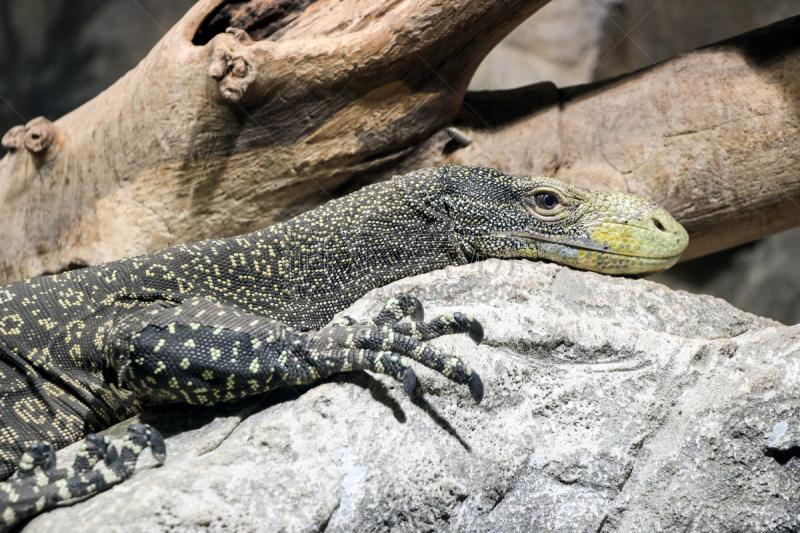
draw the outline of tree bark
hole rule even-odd
[[[0,284],[152,251],[183,242],[243,233],[281,221],[361,185],[423,165],[454,163],[488,165],[521,174],[552,174],[577,184],[639,193],[664,205],[691,231],[690,255],[700,255],[800,224],[800,166],[797,135],[800,94],[800,22],[797,18],[608,83],[559,90],[551,85],[463,96],[475,68],[498,41],[548,0],[469,0],[372,2],[367,0],[258,0],[242,1],[204,0],[197,4],[134,70],[92,101],[54,123],[41,119],[11,130],[2,140],[9,152],[0,162],[0,243]],[[460,134],[441,131],[454,123],[475,141],[468,148]]]
[[[404,161],[400,170],[451,163],[492,166],[514,174],[543,173],[580,186],[635,193],[658,203],[671,212],[690,234],[690,244],[682,259],[692,258],[749,242],[800,225],[800,17],[795,17],[613,80],[582,86],[558,89],[548,82],[514,90],[467,93],[461,116],[454,121],[473,144],[454,151],[457,142],[445,133],[433,136]]]
[[[0,234],[0,284],[77,266],[94,264],[203,238],[228,236],[270,225],[318,205],[340,193],[351,181],[367,179],[374,170],[388,168],[416,145],[453,120],[474,70],[498,41],[548,0],[391,0],[383,3],[369,0],[202,0],[179,21],[136,68],[92,101],[53,123],[43,120],[10,130],[2,140],[9,152],[0,162],[0,208],[4,214]],[[226,34],[228,25],[240,28]]]

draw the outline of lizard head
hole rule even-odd
[[[454,222],[456,235],[464,251],[473,257],[540,258],[577,268],[611,274],[647,274],[662,271],[675,264],[688,244],[688,233],[667,211],[650,201],[632,194],[597,191],[579,188],[553,178],[510,176],[494,170],[465,167],[449,167],[444,169],[443,194],[439,199],[441,207]]]

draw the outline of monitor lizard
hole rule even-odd
[[[425,342],[445,334],[467,333],[478,344],[484,336],[481,324],[468,314],[454,313],[425,322],[421,302],[407,294],[392,297],[378,317],[357,323],[347,317],[331,324],[332,318],[370,290],[407,276],[490,257],[544,259],[573,267],[611,274],[645,274],[672,267],[688,244],[688,234],[664,209],[635,195],[579,189],[553,178],[512,176],[490,168],[449,166],[424,169],[367,187],[287,221],[247,235],[176,246],[163,251],[0,287],[0,480],[0,488],[0,526],[4,527],[63,502],[100,492],[131,475],[138,456],[148,445],[159,462],[167,456],[164,440],[154,427],[132,424],[119,452],[106,439],[93,434],[156,403],[175,402],[210,406],[289,385],[314,383],[334,373],[365,369],[396,377],[409,395],[417,382],[409,358],[436,370],[457,383],[466,385],[476,403],[483,398],[483,385],[479,375],[460,360],[438,352]],[[56,469],[54,451],[88,435],[73,466]]]

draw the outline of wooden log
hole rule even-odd
[[[9,152],[0,162],[0,283],[152,251],[182,242],[247,232],[290,217],[360,185],[421,166],[451,163],[487,165],[522,174],[550,174],[583,186],[629,191],[651,198],[671,210],[693,236],[687,257],[698,256],[800,224],[798,105],[800,101],[800,19],[789,20],[615,80],[561,90],[547,84],[510,91],[464,95],[472,73],[493,44],[546,1],[505,0],[496,2],[399,0],[385,5],[359,0],[304,2],[203,0],[176,25],[141,64],[103,94],[54,123],[42,120],[12,130],[2,139]],[[457,132],[442,129],[455,124],[473,143]],[[243,27],[219,34],[227,23]]]
[[[0,244],[0,284],[79,266],[157,250],[178,243],[253,231],[312,208],[401,159],[409,150],[452,121],[458,112],[471,75],[495,44],[548,0],[394,0],[386,3],[369,0],[202,0],[179,21],[135,69],[89,103],[53,123],[41,119],[11,130],[2,140],[9,153],[0,161]]]
[[[397,170],[451,163],[492,166],[516,174],[540,173],[554,176],[580,186],[630,192],[649,198],[667,208],[690,232],[690,244],[682,259],[700,256],[754,240],[800,225],[800,17],[795,17],[664,62],[653,67],[601,83],[559,89],[548,82],[515,90],[467,93],[462,115],[456,122],[461,132],[473,142],[465,147],[443,131],[421,145]]]

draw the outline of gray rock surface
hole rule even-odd
[[[108,531],[252,531],[327,532],[452,531],[755,532],[800,530],[800,327],[788,327],[740,311],[718,299],[673,291],[650,281],[613,278],[541,263],[493,260],[402,280],[366,296],[345,313],[357,318],[375,315],[389,294],[412,291],[423,300],[428,318],[457,309],[477,316],[485,326],[486,339],[479,348],[463,336],[433,340],[437,349],[462,357],[482,375],[487,392],[481,405],[474,405],[467,390],[426,369],[415,367],[425,392],[409,400],[397,383],[385,376],[357,373],[302,391],[290,391],[215,410],[172,409],[142,416],[168,435],[168,460],[158,469],[148,456],[131,480],[83,503],[42,515],[29,523],[25,532]],[[58,455],[66,462],[69,448]]]

